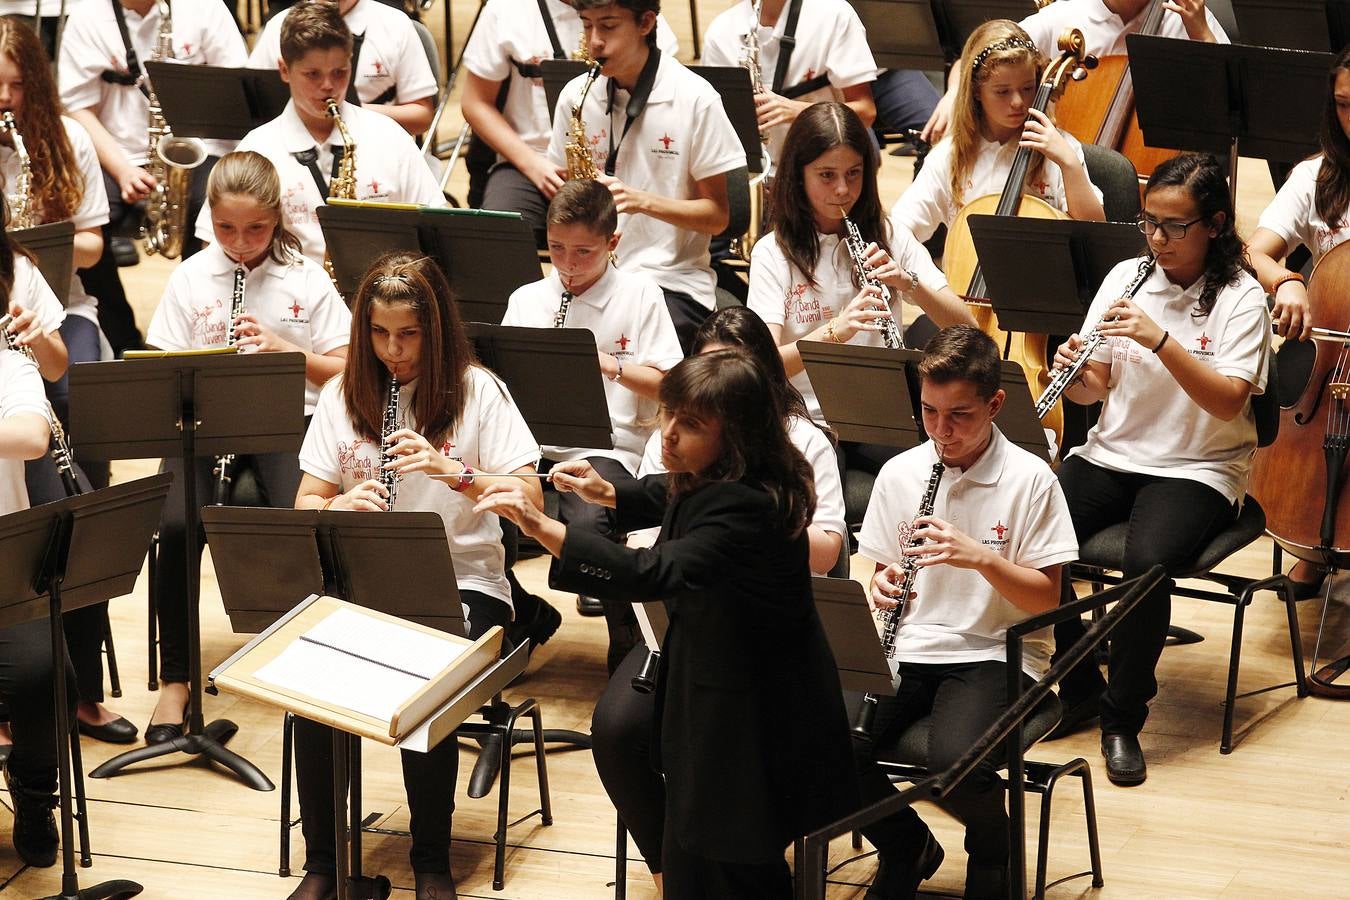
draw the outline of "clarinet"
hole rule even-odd
[[[875,277],[865,255],[866,246],[856,225],[845,213],[843,219],[846,230],[845,245],[851,260],[861,288],[872,287],[877,289],[880,295],[880,301],[888,310],[892,294],[889,287]],[[882,320],[882,334],[885,345],[888,349],[906,349],[900,330],[892,316]]]
[[[877,617],[883,624],[881,639],[882,648],[891,668],[893,688],[898,690],[900,679],[897,673],[898,661],[895,656],[899,624],[904,613],[918,573],[917,557],[902,554],[900,564],[903,574],[902,581],[897,592],[897,605],[891,609],[877,612]],[[945,464],[940,457],[933,467],[915,519],[932,515],[938,490],[945,468]],[[853,730],[854,734],[869,740],[879,701],[877,694],[869,693],[865,696]],[[917,547],[924,543],[924,538],[912,536],[905,549]]]
[[[236,266],[234,273],[233,291],[226,338],[227,346],[233,347],[237,346],[236,319],[245,313],[244,296],[245,271],[242,266]],[[216,457],[213,473],[216,477],[213,499],[214,506],[224,506],[228,502],[232,478],[230,468],[235,459],[235,454],[231,453]]]
[[[662,652],[658,649],[650,649],[638,673],[635,674],[631,680],[631,686],[634,691],[643,694],[650,694],[655,691],[657,676]]]
[[[1105,339],[1098,328],[1108,320],[1104,318],[1094,326],[1085,339],[1074,362],[1069,365],[1054,370],[1048,386],[1035,403],[1035,411],[1038,419],[1043,419],[1056,405],[1064,393],[1078,378],[1093,354]],[[1156,263],[1152,256],[1147,256],[1139,262],[1138,272],[1123,294],[1123,298],[1132,299],[1152,272]]]
[[[555,329],[564,327],[567,314],[574,296],[570,291],[564,290],[562,294],[559,308],[554,320],[553,326]]]
[[[68,437],[50,401],[46,399],[47,415],[50,423],[51,441],[50,453],[67,496],[74,496],[84,493],[75,475],[73,454]],[[8,329],[14,318],[8,314],[4,314],[0,319],[0,345],[6,349],[21,353],[36,365],[37,360],[30,346],[18,344]]]
[[[398,430],[400,386],[396,377],[391,376],[389,389],[388,400],[383,419],[381,437],[380,467],[377,479],[387,492],[387,510],[393,511],[395,506],[399,477],[395,471],[384,468],[384,464],[394,458],[388,453],[389,437]]]

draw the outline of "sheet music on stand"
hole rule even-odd
[[[8,231],[9,238],[33,254],[36,259],[36,266],[63,306],[67,305],[74,268],[73,250],[74,224],[68,220]]]

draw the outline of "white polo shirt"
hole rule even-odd
[[[300,239],[305,256],[321,264],[326,246],[316,210],[326,202],[326,192],[321,194],[309,168],[297,161],[294,153],[318,148],[317,165],[327,184],[332,182],[334,149],[343,145],[336,127],[322,144],[318,144],[303,124],[291,100],[278,117],[248,133],[238,145],[238,151],[255,150],[274,164],[280,180],[283,208],[288,228]],[[390,117],[342,102],[339,112],[356,146],[356,200],[403,202],[431,206],[445,206],[444,196],[409,134]],[[201,209],[195,228],[195,235],[204,241],[214,241],[209,203]]]
[[[612,112],[609,107],[610,78],[599,77],[591,90],[582,113],[597,169],[603,172],[612,142],[618,157],[615,176],[637,189],[676,199],[693,199],[696,182],[746,165],[746,156],[713,86],[672,57],[662,54],[648,104],[622,140],[629,93],[616,89]],[[715,278],[710,265],[709,236],[682,229],[645,215],[620,214],[618,226],[621,238],[616,251],[621,270],[647,273],[664,289],[685,293],[710,310],[715,306]],[[566,85],[559,99],[559,108],[567,112],[556,117],[548,155],[550,162],[564,167],[569,119],[586,80],[583,74]]]
[[[876,80],[878,69],[868,43],[865,29],[855,10],[846,0],[810,0],[802,4],[795,34],[796,41],[783,85],[785,89],[821,76],[828,76],[828,85],[792,98],[805,103],[843,99],[843,89]],[[758,25],[750,0],[740,0],[713,20],[705,32],[702,64],[712,66],[741,66],[743,53],[741,38],[753,27],[758,40],[760,65],[765,88],[771,91],[788,18],[786,5],[773,26]],[[769,130],[769,155],[771,161],[780,158],[783,141],[790,125],[779,125]]]
[[[1315,197],[1317,176],[1324,158],[1320,155],[1297,164],[1288,179],[1261,215],[1258,226],[1276,234],[1285,242],[1287,251],[1292,251],[1300,244],[1308,248],[1315,264],[1326,253],[1350,238],[1350,210],[1343,214],[1341,226],[1334,228],[1330,227],[1317,211]]]
[[[1043,54],[1052,59],[1061,54],[1056,45],[1060,34],[1067,29],[1076,28],[1083,32],[1087,54],[1098,56],[1127,54],[1126,37],[1139,31],[1143,27],[1145,15],[1141,13],[1128,23],[1105,6],[1102,0],[1058,0],[1023,19],[1020,24]],[[1189,39],[1180,14],[1164,10],[1159,36],[1178,39]],[[1229,44],[1229,38],[1213,14],[1207,9],[1205,13],[1207,23],[1219,43]]]
[[[1040,569],[1076,560],[1079,550],[1065,497],[1053,472],[1042,460],[1009,442],[995,426],[990,443],[976,463],[965,471],[952,467],[945,468],[934,506],[934,514],[1018,566]],[[948,565],[938,565],[919,569],[914,588],[915,598],[908,603],[897,632],[897,660],[914,663],[962,663],[1006,660],[1006,629],[1031,615],[1006,599],[977,571]],[[859,551],[873,561],[887,565],[900,562],[937,455],[930,440],[887,461],[878,476],[859,537]],[[1047,671],[1054,647],[1052,629],[1046,628],[1024,637],[1023,670],[1037,680]]]
[[[33,310],[37,321],[44,335],[50,335],[57,331],[66,318],[67,312],[35,264],[27,258],[16,253],[13,258],[14,266],[14,280],[10,298],[28,310]]]
[[[348,345],[351,327],[351,313],[321,266],[303,257],[288,263],[276,263],[270,256],[244,276],[244,307],[266,328],[305,351],[321,355]],[[150,324],[146,340],[151,346],[174,351],[225,347],[233,298],[235,264],[214,242],[177,266],[172,272]],[[305,415],[313,415],[321,385],[306,381]]]
[[[820,254],[816,269],[814,286],[788,261],[774,234],[770,232],[757,241],[752,251],[747,306],[767,324],[781,326],[779,346],[794,343],[839,314],[860,291],[852,282],[852,264],[846,247],[837,235],[818,235]],[[936,292],[949,286],[947,280],[926,251],[905,229],[891,229],[892,256],[902,268],[915,272],[923,285]],[[824,425],[825,419],[807,373],[803,371],[792,377],[791,383],[801,393],[814,420]],[[860,345],[885,346],[881,331],[859,331],[849,342]],[[899,292],[892,290],[891,310],[898,326],[902,320],[902,298]]]
[[[80,204],[69,219],[77,230],[100,227],[109,222],[109,204],[100,166],[92,140],[84,127],[68,116],[62,116],[61,120],[71,144],[82,181]],[[66,312],[98,324],[97,299],[87,293],[77,273],[73,269],[66,296]],[[20,169],[19,160],[12,147],[0,145],[0,177],[5,185],[15,185]],[[43,225],[53,221],[41,215],[39,209],[39,220]],[[35,198],[36,203],[41,207],[41,198]]]
[[[24,414],[36,415],[49,422],[48,407],[43,385],[36,364],[19,352],[0,349],[0,420]],[[24,460],[13,458],[0,458],[0,515],[26,509],[30,506],[26,487]]]
[[[77,15],[69,16],[62,39],[58,70],[62,105],[69,111],[91,108],[133,165],[144,165],[147,158],[148,136],[148,100],[136,86],[115,84],[101,80],[104,70],[127,71],[125,50],[109,0],[84,0]],[[218,0],[173,0],[172,14],[174,61],[185,64],[242,67],[248,55],[241,34],[225,6]],[[129,9],[123,9],[131,43],[142,65],[153,58],[160,24],[159,5],[152,6],[144,17]],[[206,141],[209,152],[217,156],[232,149],[232,142]]]
[[[511,605],[510,587],[505,576],[505,553],[501,541],[501,529],[497,515],[473,513],[474,501],[421,473],[413,473],[401,479],[395,504],[398,511],[430,511],[440,514],[444,522],[459,590],[477,590]],[[441,450],[449,456],[483,472],[508,472],[539,463],[538,445],[504,385],[482,367],[469,368],[469,386],[463,415]],[[343,375],[336,376],[324,386],[298,458],[302,471],[337,486],[343,493],[372,478],[380,462],[380,444],[357,434],[347,414],[342,389]],[[417,382],[406,384],[400,392],[399,426],[417,430],[408,409]]]
[[[967,176],[959,203],[951,187],[952,143],[949,137],[939,141],[930,152],[920,172],[891,209],[893,224],[906,228],[921,241],[927,241],[941,224],[950,225],[965,205],[986,194],[1001,195],[1018,148],[1019,139],[1015,136],[1003,145],[980,138],[978,155]],[[1038,178],[1026,185],[1025,192],[1041,199],[1067,214],[1068,202],[1061,171],[1055,163],[1046,158]],[[1083,161],[1082,146],[1072,135],[1059,129],[1079,160]],[[1094,185],[1093,193],[1101,203],[1102,192]]]
[[[645,275],[623,272],[608,266],[599,281],[570,302],[564,327],[589,329],[595,337],[597,349],[615,356],[623,366],[645,365],[667,372],[682,360],[683,353],[659,287]],[[613,450],[545,446],[542,453],[551,460],[562,461],[599,456],[619,460],[631,473],[636,471],[646,441],[655,426],[658,404],[639,396],[623,384],[604,379],[605,393],[612,425]],[[552,328],[564,289],[556,271],[542,280],[517,289],[510,297],[502,325]]]
[[[1095,362],[1110,363],[1109,389],[1098,422],[1089,433],[1085,444],[1070,452],[1107,469],[1171,478],[1187,478],[1208,485],[1236,504],[1244,497],[1257,434],[1249,400],[1243,412],[1227,423],[1203,410],[1179,385],[1156,355],[1129,338],[1109,338],[1092,357]],[[1192,316],[1204,279],[1185,289],[1171,283],[1157,267],[1135,296],[1135,303],[1193,357],[1220,374],[1239,377],[1253,384],[1253,393],[1264,393],[1272,327],[1263,290],[1254,277],[1242,272],[1235,285],[1221,288],[1211,314],[1201,320]],[[1125,260],[1111,270],[1090,306],[1083,331],[1092,327],[1137,274],[1137,260]]]
[[[552,131],[553,110],[549,109],[542,79],[521,77],[513,63],[536,65],[542,60],[553,58],[553,49],[536,0],[489,0],[482,8],[463,54],[463,65],[475,75],[493,83],[511,80],[502,114],[523,141],[542,155],[547,149]],[[545,0],[561,47],[569,56],[579,45],[582,23],[576,10],[561,0]],[[678,41],[664,16],[658,13],[656,31],[657,45],[664,55],[674,57],[678,51]]]
[[[403,104],[434,96],[437,90],[437,80],[412,20],[402,11],[377,0],[359,0],[343,17],[353,35],[364,35],[353,77],[357,95],[362,103],[371,103],[392,88],[397,90],[393,102]],[[248,58],[247,65],[252,68],[276,70],[281,57],[280,38],[283,22],[292,7],[268,20]]]

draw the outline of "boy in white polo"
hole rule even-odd
[[[857,741],[860,788],[866,805],[896,792],[871,753],[922,716],[933,716],[928,764],[937,772],[953,763],[1006,708],[1006,630],[1010,625],[1059,605],[1061,566],[1077,558],[1077,543],[1065,498],[1047,464],[1009,442],[992,423],[1006,396],[999,386],[999,351],[993,341],[972,325],[946,328],[929,343],[919,367],[923,422],[931,440],[888,461],[879,474],[859,539],[860,551],[877,563],[870,597],[876,609],[894,609],[904,577],[903,559],[916,563],[919,573],[901,616],[893,658],[901,680],[895,703],[880,705],[870,741]],[[965,897],[1006,897],[1009,838],[998,759],[990,758],[962,781],[942,805],[965,824],[968,861]],[[871,891],[882,897],[910,896],[939,866],[944,852],[912,807],[863,830],[883,860]],[[1025,638],[1023,670],[1028,680],[1040,678],[1048,668],[1053,640],[1048,629]],[[932,516],[914,518],[933,473],[941,473]],[[909,548],[915,538],[925,539],[921,546]]]
[[[645,275],[620,271],[609,264],[609,253],[619,240],[615,232],[617,212],[609,191],[597,182],[583,180],[566,183],[554,197],[548,208],[548,243],[554,269],[545,279],[517,289],[510,298],[503,326],[588,328],[595,337],[611,421],[613,449],[543,446],[543,457],[552,462],[586,459],[609,482],[632,480],[657,417],[659,387],[664,374],[684,357],[659,287]],[[559,493],[561,520],[619,540],[612,511],[580,500],[574,493]],[[611,673],[638,639],[630,603],[604,604],[610,635],[609,661]]]
[[[861,20],[847,0],[798,0],[798,17],[793,21],[787,0],[763,0],[758,21],[750,0],[741,0],[712,20],[705,33],[702,63],[711,66],[741,66],[746,50],[743,40],[752,31],[759,50],[759,59],[765,91],[755,96],[761,134],[767,134],[771,174],[788,129],[798,114],[813,103],[824,100],[836,100],[850,106],[868,128],[877,116],[871,88],[878,71]],[[792,46],[781,78],[778,72],[785,45]],[[792,41],[785,41],[792,27]]]
[[[400,10],[376,0],[338,0],[339,11],[354,36],[354,60],[351,81],[355,97],[363,107],[390,116],[414,136],[423,133],[432,122],[437,85],[436,75],[412,20]],[[250,68],[273,69],[281,62],[281,29],[290,9],[268,20],[248,58]]]
[[[710,265],[709,240],[728,226],[727,173],[747,165],[744,151],[713,87],[655,47],[654,30],[660,0],[573,0],[585,25],[593,58],[606,60],[581,114],[600,180],[612,192],[619,214],[618,266],[626,272],[646,272],[661,286],[683,350],[687,353],[698,326],[715,306],[715,278]],[[570,111],[578,104],[586,77],[581,75],[563,88],[547,157],[557,168],[564,168]]]
[[[288,226],[300,241],[304,255],[318,263],[324,259],[325,243],[316,210],[326,202],[330,183],[337,175],[343,150],[342,136],[326,111],[326,99],[346,96],[353,36],[333,3],[307,3],[294,7],[284,21],[281,36],[281,73],[291,90],[291,100],[277,118],[253,130],[240,142],[238,150],[255,150],[274,164],[280,177],[283,207]],[[444,197],[411,137],[392,118],[343,102],[339,103],[341,117],[356,147],[355,199],[444,206]],[[209,209],[204,207],[196,222],[196,235],[203,240],[211,240],[212,230]]]
[[[547,204],[563,181],[545,156],[552,130],[553,110],[549,108],[538,63],[544,59],[568,59],[577,50],[583,27],[576,10],[562,0],[487,0],[463,53],[464,89],[460,106],[465,120],[496,157],[482,189],[481,208],[518,212],[543,240]],[[664,16],[657,16],[656,43],[663,54],[674,57],[679,44]],[[471,179],[475,166],[470,158]]]

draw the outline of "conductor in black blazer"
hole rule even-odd
[[[762,370],[748,357],[730,349],[687,359],[667,374],[661,388],[663,460],[670,472],[615,489],[581,460],[553,468],[554,485],[615,509],[624,531],[661,524],[660,538],[651,549],[630,549],[549,519],[515,489],[486,491],[477,508],[509,517],[557,557],[550,578],[557,588],[634,601],[665,600],[670,618],[658,678],[653,761],[666,776],[667,802],[661,866],[666,898],[790,897],[791,882],[783,851],[793,839],[857,808],[850,740],[835,664],[812,602],[806,528],[815,502],[809,466],[789,442]]]

